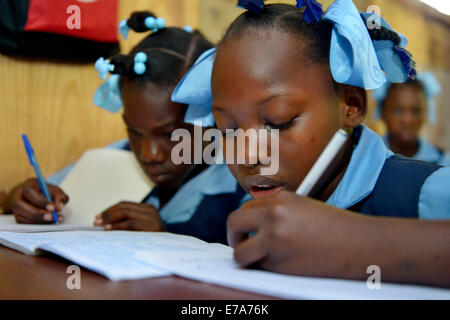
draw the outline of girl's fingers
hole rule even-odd
[[[55,205],[57,211],[61,211],[66,203],[69,201],[69,197],[65,194],[63,190],[55,186],[49,185],[51,195]]]
[[[16,201],[13,206],[13,212],[16,218],[16,222],[23,223],[22,221],[28,221],[24,223],[39,224],[44,224],[53,223],[53,214],[50,212],[33,206],[24,201]]]
[[[266,257],[267,253],[266,247],[264,244],[264,238],[262,234],[257,234],[254,236],[250,237],[246,240],[241,242],[235,247],[234,252],[234,258],[239,265],[246,267],[262,260]]]
[[[135,230],[135,222],[132,220],[128,220],[112,224],[108,224],[105,226],[105,230],[109,231],[110,230]]]
[[[265,207],[251,207],[247,209],[242,209],[232,212],[229,216],[227,220],[227,237],[229,245],[233,247],[237,246],[240,242],[248,238],[248,234],[259,229],[264,223],[267,220],[266,215],[267,213]]]
[[[41,192],[32,187],[25,187],[22,192],[22,198],[32,205],[36,207],[38,207],[42,209],[46,209],[50,211],[55,210],[55,206],[49,202]]]
[[[105,225],[105,230],[109,231],[112,230],[124,230],[145,231],[161,231],[161,230],[157,224],[148,221],[136,220],[126,220],[121,222],[113,224],[109,224]]]
[[[101,218],[96,217],[95,224],[101,225],[112,224],[125,220],[136,220],[153,221],[155,217],[158,213],[154,207],[146,205],[133,203],[124,203],[122,202],[108,209],[101,214]]]

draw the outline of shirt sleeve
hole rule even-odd
[[[448,166],[446,167],[450,166],[450,153],[446,153],[448,152],[444,153],[444,154],[440,160],[438,164],[442,166]]]
[[[444,167],[439,169],[429,176],[422,187],[419,199],[419,219],[450,219],[450,167]]]

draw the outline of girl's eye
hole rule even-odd
[[[130,134],[138,136],[142,136],[143,135],[139,132],[131,128],[127,128],[127,130]]]
[[[296,117],[287,122],[279,124],[271,123],[266,123],[265,126],[268,129],[273,129],[284,130],[290,128],[293,124],[296,119],[298,119],[298,117]]]

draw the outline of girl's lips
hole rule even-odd
[[[254,185],[256,186],[252,186],[249,192],[253,198],[256,198],[273,194],[283,189],[283,185],[274,186],[276,185]]]
[[[170,173],[156,173],[152,174],[151,172],[147,171],[147,174],[150,179],[151,180],[155,183],[158,184],[163,182],[169,178],[170,177]]]

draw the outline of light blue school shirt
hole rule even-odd
[[[419,147],[417,153],[410,158],[417,160],[425,161],[443,166],[450,166],[450,154],[447,152],[442,153],[433,145],[425,139],[419,138]],[[388,148],[390,148],[388,139],[387,135],[383,136],[383,141]]]

